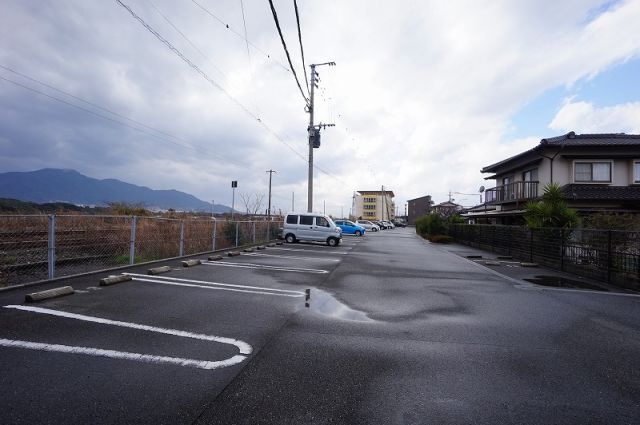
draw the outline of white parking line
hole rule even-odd
[[[197,334],[189,332],[172,329],[162,328],[145,325],[90,316],[50,309],[30,306],[16,305],[7,305],[3,307],[6,308],[30,312],[38,314],[43,314],[90,322],[113,326],[129,328],[151,332],[159,333],[194,339],[216,342],[236,346],[239,350],[241,354],[250,354],[252,350],[250,345],[242,341],[230,338],[216,336],[203,334]]]
[[[0,339],[0,346],[15,348],[31,349],[40,351],[57,352],[72,354],[79,354],[116,359],[120,359],[159,364],[164,363],[187,367],[192,367],[201,369],[210,370],[231,366],[244,360],[246,357],[242,355],[237,355],[221,361],[206,361],[175,357],[159,356],[137,353],[109,350],[87,347],[61,345],[59,344],[49,344],[27,341]]]
[[[291,267],[273,266],[257,264],[249,263],[234,263],[218,261],[213,262],[203,262],[202,265],[215,266],[228,267],[239,268],[262,269],[281,271],[292,272],[310,273],[319,274],[325,274],[329,271],[320,269],[298,268]]]
[[[317,261],[331,261],[335,262],[342,261],[339,259],[329,258],[307,257],[280,255],[265,254],[257,253],[246,253],[242,256],[246,256],[269,257],[277,258],[292,259],[300,260]]]
[[[252,352],[252,348],[249,344],[236,339],[163,328],[84,315],[43,308],[18,305],[8,305],[3,307],[39,314],[43,314],[107,325],[165,334],[182,337],[233,345],[239,349],[240,354],[218,361],[199,360],[176,357],[161,356],[139,353],[126,352],[89,347],[72,346],[57,344],[51,344],[28,341],[4,339],[0,339],[0,346],[44,351],[86,355],[158,364],[170,364],[188,367],[210,370],[226,367],[240,363]]]
[[[326,254],[337,255],[346,255],[349,253],[347,252],[343,252],[329,251],[322,248],[319,250],[309,249],[287,248],[277,247],[273,247],[275,248],[270,248],[270,250],[283,250],[290,251],[305,252],[309,253],[311,252],[315,253],[319,253],[323,251],[322,253]]]
[[[305,293],[300,291],[288,290],[253,286],[212,282],[171,277],[161,276],[149,276],[140,274],[128,273],[124,273],[133,277],[133,281],[139,281],[181,286],[202,288],[206,289],[221,290],[267,295],[281,296],[286,297],[304,297]]]

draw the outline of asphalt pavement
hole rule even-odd
[[[476,252],[460,245],[433,245],[417,237],[411,229],[396,229],[347,238],[335,249],[319,244],[288,244],[211,262],[202,255],[203,264],[185,269],[177,259],[167,263],[172,271],[151,277],[144,266],[124,270],[133,280],[106,287],[96,285],[104,273],[0,293],[0,352],[1,376],[0,419],[3,423],[298,424],[410,424],[515,423],[534,424],[637,423],[640,415],[640,297],[632,293],[540,287],[522,279],[541,270],[489,265],[465,257]],[[76,294],[37,303],[23,303],[26,292],[72,284]]]

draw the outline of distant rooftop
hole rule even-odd
[[[376,195],[381,196],[383,193],[381,190],[375,191],[359,190],[355,191],[359,193],[362,195]],[[389,190],[385,190],[384,193],[391,196],[391,197],[395,197],[393,191]]]

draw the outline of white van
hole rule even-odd
[[[287,213],[284,219],[283,230],[282,234],[287,243],[293,243],[300,240],[310,241],[325,242],[330,246],[336,246],[341,242],[342,234],[341,229],[337,227],[331,218],[326,215],[310,213]]]

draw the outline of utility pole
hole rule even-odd
[[[311,213],[313,210],[313,148],[320,148],[320,127],[333,126],[333,124],[314,126],[314,91],[320,78],[316,78],[320,75],[316,71],[316,67],[325,65],[336,66],[335,62],[325,62],[327,63],[315,64],[311,64],[310,99],[307,108],[309,115],[308,138],[309,149],[308,164],[308,201],[307,212]]]
[[[268,201],[268,209],[267,213],[269,221],[271,217],[271,195],[272,179],[272,175],[274,172],[277,173],[275,170],[269,169],[271,170],[266,171],[266,173],[269,173],[269,182]]]
[[[212,217],[213,219],[214,215],[215,211],[214,213],[215,200],[212,200]]]
[[[295,192],[292,192],[292,202],[291,206],[292,204],[291,211],[294,212],[295,210]]]
[[[385,220],[384,216],[385,208],[385,199],[384,192],[384,188],[383,184],[381,188],[382,192],[382,200],[381,207],[382,211],[381,216],[382,217],[381,220],[383,221]]]

